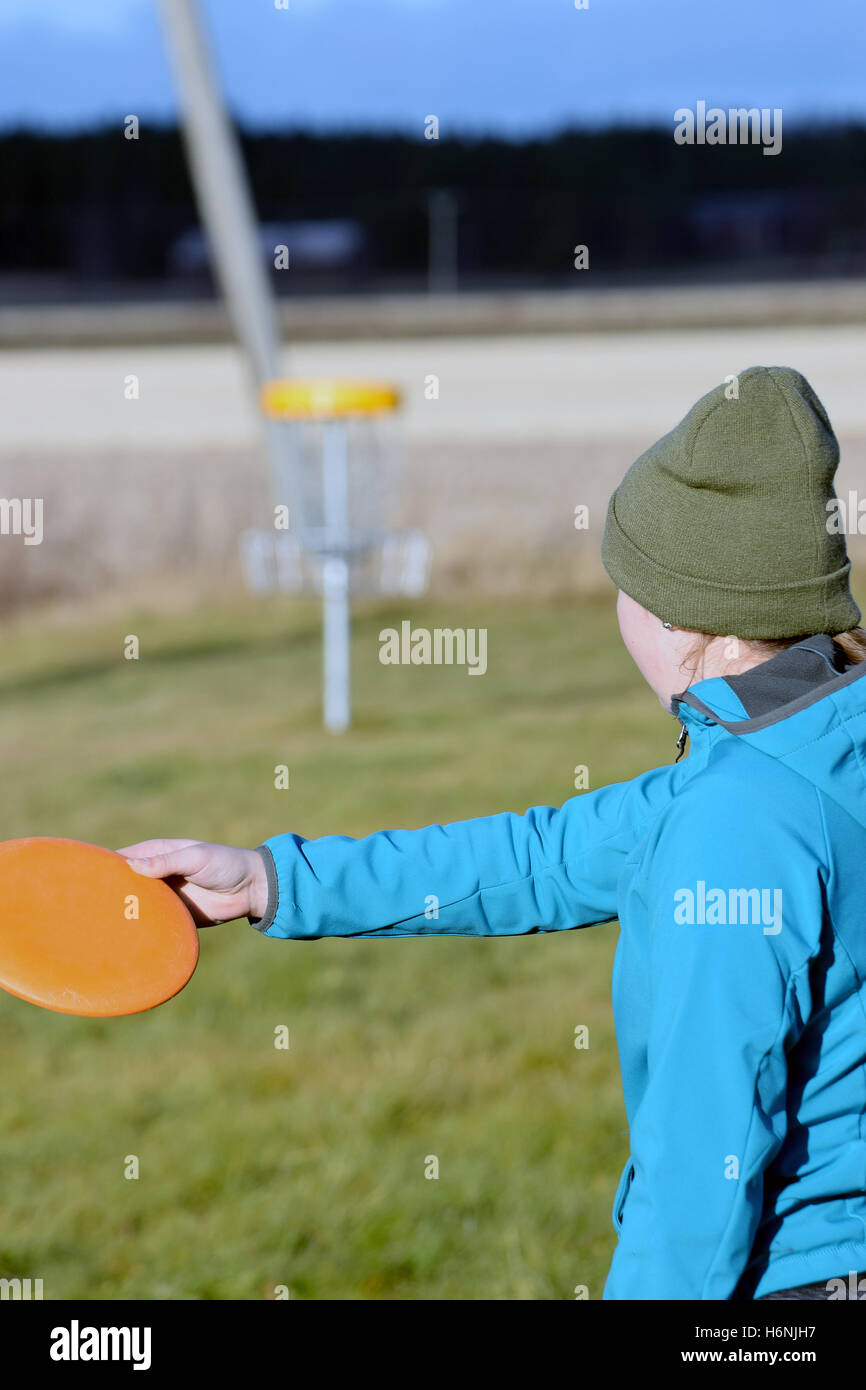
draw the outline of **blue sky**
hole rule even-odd
[[[225,91],[237,116],[250,127],[378,128],[421,132],[424,115],[438,114],[443,130],[519,135],[569,124],[627,120],[672,122],[673,110],[705,98],[710,104],[782,107],[787,122],[866,114],[866,23],[862,0],[593,0],[586,11],[575,11],[574,0],[290,0],[289,11],[276,10],[274,0],[201,0]],[[137,114],[144,119],[170,120],[176,112],[172,80],[161,37],[156,0],[0,0],[0,127],[18,124],[67,130]]]

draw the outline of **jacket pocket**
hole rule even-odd
[[[615,1196],[612,1211],[613,1226],[617,1233],[621,1233],[624,1210],[627,1196],[633,1180],[635,1171],[633,1162],[630,1157],[621,1176]]]

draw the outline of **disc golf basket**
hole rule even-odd
[[[321,594],[323,603],[324,725],[334,733],[348,728],[351,714],[350,607],[351,595],[419,595],[427,589],[431,546],[422,531],[395,531],[392,524],[399,495],[401,451],[396,418],[401,396],[393,386],[375,381],[317,380],[272,380],[260,393],[266,418],[286,432],[285,447],[279,451],[281,476],[275,478],[277,510],[288,508],[289,526],[279,530],[284,513],[271,530],[245,530],[240,537],[242,563],[247,586],[255,593],[312,591]]]

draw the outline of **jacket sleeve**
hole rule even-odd
[[[727,786],[706,776],[690,787],[662,821],[646,851],[643,891],[649,904],[646,1088],[631,1119],[631,1159],[625,1175],[619,1240],[604,1293],[605,1299],[730,1300],[748,1263],[763,1211],[764,1173],[781,1146],[787,1131],[787,1053],[800,1036],[811,1012],[810,960],[819,953],[825,915],[823,891],[823,824],[814,788],[770,799],[759,787]]]
[[[337,835],[308,840],[294,833],[267,839],[262,849],[271,882],[267,915],[253,925],[269,938],[285,938],[513,935],[573,928],[609,920],[616,915],[617,886],[623,864],[646,817],[669,800],[679,769],[661,768],[629,782],[611,785],[569,800],[560,808],[534,807],[522,815],[510,813],[411,830],[380,831],[359,840]]]

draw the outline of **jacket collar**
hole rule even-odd
[[[759,731],[804,710],[866,675],[866,662],[850,663],[828,634],[817,634],[806,638],[739,676],[707,678],[672,698],[672,710],[690,730],[697,724],[716,724],[731,733],[745,734]]]

